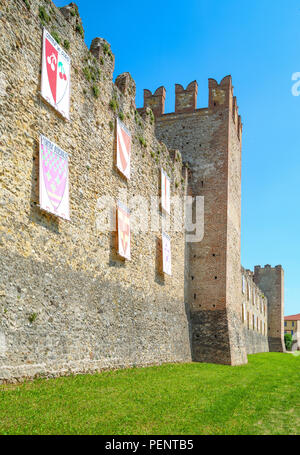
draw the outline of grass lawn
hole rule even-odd
[[[248,365],[233,367],[208,364],[173,364],[156,367],[128,369],[86,376],[82,375],[47,380],[40,379],[17,386],[0,385],[0,434],[153,434],[171,435],[206,434],[300,434],[300,358],[290,354],[268,353],[266,354],[250,355]]]

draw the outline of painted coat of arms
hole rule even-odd
[[[43,37],[42,75],[41,84],[41,96],[50,104],[63,116],[69,120],[70,92],[70,66],[71,62],[70,58],[58,44],[48,31],[44,28]]]
[[[118,251],[119,255],[129,260],[131,259],[130,250],[130,215],[129,211],[125,205],[118,201],[117,210],[117,218],[118,240]]]
[[[169,275],[171,275],[171,245],[170,238],[166,233],[162,232],[162,244],[163,264],[163,272]]]
[[[162,169],[161,170],[161,204],[162,210],[168,214],[170,214],[170,180],[166,172]]]
[[[116,138],[117,158],[117,167],[122,174],[128,179],[130,178],[130,166],[131,144],[131,134],[125,125],[117,118]]]
[[[39,162],[39,198],[40,208],[46,211],[63,218],[69,220],[69,192],[68,169],[68,154],[62,150],[54,143],[41,134],[40,139]]]

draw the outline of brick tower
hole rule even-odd
[[[156,136],[169,147],[181,150],[184,162],[188,162],[190,170],[189,183],[189,193],[195,196],[204,196],[204,236],[202,241],[186,244],[188,265],[188,281],[186,285],[186,300],[189,304],[191,321],[193,359],[197,361],[239,365],[247,362],[245,343],[241,328],[241,296],[240,243],[241,205],[241,143],[242,125],[233,91],[231,76],[226,76],[219,85],[214,79],[209,79],[209,108],[200,109],[196,107],[198,86],[196,81],[189,84],[185,91],[181,85],[176,84],[175,113],[164,114],[165,90],[161,87],[151,98],[151,92],[145,91],[144,108],[155,106]]]
[[[255,266],[254,273],[254,281],[264,293],[268,300],[268,334],[269,348],[270,352],[285,352],[284,335],[284,271],[281,265],[279,265],[273,268],[269,265],[264,266],[266,267]]]

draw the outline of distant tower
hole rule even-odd
[[[254,281],[264,293],[268,300],[268,332],[269,348],[270,352],[285,352],[284,335],[284,271],[281,265],[279,265],[273,268],[269,265],[264,266],[266,267],[255,266],[254,273]]]
[[[154,113],[156,120],[156,136],[169,147],[181,150],[183,161],[188,162],[190,170],[189,181],[189,194],[196,196],[204,196],[204,238],[201,242],[187,244],[187,257],[188,279],[186,297],[191,312],[192,343],[193,359],[197,361],[239,365],[247,362],[246,350],[241,321],[241,277],[240,244],[241,216],[241,141],[242,125],[233,91],[231,76],[226,76],[219,85],[214,79],[209,79],[209,107],[202,109],[196,109],[198,84],[194,81],[185,89],[176,83],[175,113],[163,114],[164,110],[165,91],[161,88],[152,95],[146,90],[144,101],[144,108],[148,106],[159,106]]]

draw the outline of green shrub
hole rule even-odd
[[[119,115],[120,120],[123,121],[125,117],[123,112],[120,112]]]
[[[99,98],[100,92],[99,87],[95,85],[93,85],[92,89],[94,97],[97,98]]]
[[[100,78],[101,73],[100,69],[96,66],[86,66],[83,70],[84,75],[87,80],[90,81],[98,81]]]
[[[109,105],[113,112],[115,112],[119,109],[119,105],[116,99],[114,98],[112,98],[109,104]]]
[[[76,27],[76,32],[78,32],[82,37],[83,39],[84,37],[84,32],[83,28],[81,24],[77,24]]]
[[[93,67],[92,69],[91,67],[91,77],[93,81],[99,80],[101,72],[100,71],[98,68]]]
[[[142,147],[147,147],[147,144],[145,139],[143,138],[145,137],[140,136],[139,139],[140,145],[144,146]]]
[[[112,132],[114,129],[114,125],[112,121],[109,121],[109,127]]]
[[[284,336],[284,338],[286,350],[290,351],[292,347],[293,341],[292,335],[288,333],[287,332]]]
[[[23,0],[27,9],[30,10],[30,4],[28,0]]]
[[[70,46],[70,42],[68,40],[64,40],[64,46],[66,50],[69,50]]]
[[[142,120],[140,115],[137,111],[136,109],[135,111],[135,121],[137,124],[138,125],[142,127],[143,125]]]
[[[146,113],[149,115],[150,115],[150,123],[153,124],[155,119],[154,115],[151,109],[150,111]]]
[[[92,77],[91,76],[90,68],[89,67],[85,67],[83,70],[84,75],[87,81],[91,81]]]
[[[44,7],[42,6],[40,6],[39,9],[39,17],[41,20],[43,24],[48,24],[50,21],[51,20],[49,15],[47,13]]]
[[[103,43],[102,45],[104,54],[105,55],[109,53],[109,45],[107,43]]]
[[[28,319],[30,323],[33,323],[36,319],[38,315],[36,314],[38,313],[33,313],[29,315]]]
[[[56,30],[52,30],[51,33],[53,37],[59,45],[61,43],[61,39]]]

